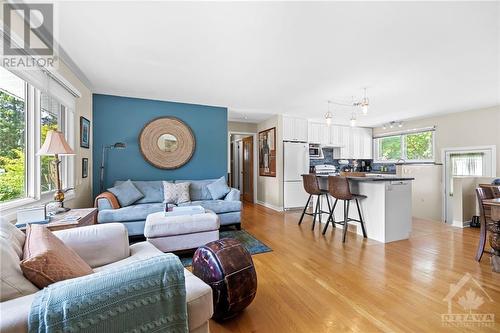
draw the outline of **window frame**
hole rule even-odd
[[[405,163],[435,163],[436,159],[435,131],[436,129],[423,129],[417,130],[403,132],[388,133],[385,135],[373,138],[373,151],[374,163],[391,164],[397,163],[397,162],[402,160],[404,164]],[[407,147],[405,137],[408,135],[423,133],[430,132],[432,133],[432,158],[428,159],[408,159],[407,154]],[[401,159],[394,159],[386,160],[380,159],[380,145],[379,140],[387,137],[391,137],[394,136],[399,136],[400,140],[401,152]]]
[[[18,209],[24,206],[30,206],[38,204],[42,205],[52,201],[55,190],[42,192],[41,183],[41,157],[36,155],[42,144],[40,137],[41,131],[41,97],[42,91],[15,73],[12,73],[24,81],[25,89],[25,197],[14,199],[0,203],[0,213],[6,213],[13,209]],[[71,109],[58,100],[61,106],[60,115],[58,120],[58,129],[63,131],[64,135],[71,147],[75,147],[74,140],[76,127],[74,123],[74,116]],[[75,183],[74,156],[60,156],[63,160],[61,171],[61,180],[63,189],[73,188]],[[66,200],[74,199],[75,195],[74,191],[71,191],[65,195]],[[57,99],[54,95],[50,97]],[[63,123],[59,124],[60,119]]]

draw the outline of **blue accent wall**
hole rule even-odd
[[[168,180],[216,178],[227,175],[227,108],[152,100],[97,94],[93,94],[93,181],[94,197],[99,191],[99,177],[102,146],[122,142],[127,143],[127,148],[122,150],[108,150],[106,159],[105,188],[112,187],[115,180]],[[141,154],[138,145],[138,137],[145,124],[155,118],[163,116],[175,116],[191,127],[196,141],[196,146],[194,154],[188,163],[178,169],[172,170],[159,169],[148,163]]]

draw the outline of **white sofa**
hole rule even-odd
[[[0,304],[0,332],[5,333],[28,332],[28,316],[31,304],[38,289],[28,280],[24,277],[19,265],[22,258],[25,235],[12,224],[3,222],[0,226],[0,263],[1,267]],[[148,242],[137,243],[129,246],[127,229],[121,223],[111,223],[64,230],[54,232],[56,236],[80,255],[95,271],[104,271],[110,268],[145,259],[163,253]],[[213,314],[212,291],[210,287],[187,270],[184,270],[185,274],[189,331],[195,333],[209,332],[209,320]]]

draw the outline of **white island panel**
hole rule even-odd
[[[354,179],[350,179],[350,184],[351,192],[367,196],[367,198],[359,200],[361,212],[364,220],[368,238],[384,243],[407,239],[411,231],[412,215],[411,217],[412,201],[411,180],[393,180],[375,181]],[[343,202],[339,200],[335,210],[334,216],[336,221],[343,221]],[[355,201],[350,202],[349,217],[355,219],[359,219]],[[349,225],[355,227],[358,234],[362,235],[362,231],[360,223],[350,221]],[[320,187],[327,189],[327,177],[320,178]],[[326,198],[322,200],[322,209],[327,210]],[[322,223],[325,223],[327,219],[327,214],[322,214]],[[334,199],[330,197],[332,206]],[[315,209],[315,200],[314,205],[313,209]]]

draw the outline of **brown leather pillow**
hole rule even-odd
[[[49,230],[45,227],[40,225],[29,225],[26,231],[26,240],[24,246],[23,260],[21,262],[21,268],[26,278],[39,288],[43,288],[53,283],[67,279],[79,277],[93,273],[91,267],[75,252],[67,246]]]

